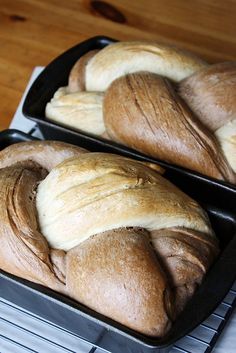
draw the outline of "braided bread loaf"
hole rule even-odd
[[[102,153],[87,153],[81,149],[57,142],[29,142],[11,146],[0,153],[0,268],[13,274],[49,287],[64,294],[97,311],[135,330],[151,336],[162,336],[169,330],[172,322],[192,295],[218,253],[217,241],[206,214],[198,204],[160,175],[161,170],[158,166],[133,160],[120,156]],[[56,166],[56,162],[63,162]]]
[[[90,133],[107,138],[156,158],[194,170],[208,176],[236,184],[236,62],[223,63],[214,65],[209,65],[191,54],[170,46],[144,42],[120,42],[109,45],[101,50],[92,51],[81,57],[72,69],[70,74],[68,87],[60,89],[46,106],[46,116],[50,119],[65,125]]]

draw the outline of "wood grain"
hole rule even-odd
[[[92,0],[72,0],[68,1],[56,0],[0,0],[0,92],[1,96],[0,115],[0,130],[7,128],[14,113],[33,69],[37,65],[45,66],[62,52],[81,41],[96,35],[105,35],[122,40],[135,39],[152,39],[164,42],[173,43],[191,50],[210,62],[218,62],[228,60],[236,60],[236,0],[197,0],[193,1],[181,0],[141,0],[137,1],[127,0],[96,1]]]

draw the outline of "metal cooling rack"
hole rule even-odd
[[[188,335],[178,341],[170,351],[170,353],[175,353],[179,352],[188,353],[207,353],[211,352],[214,347],[228,320],[232,312],[236,306],[236,281],[233,286],[222,302],[217,308],[213,314],[212,314],[201,324]]]
[[[0,353],[26,353],[30,352],[35,353],[104,353],[109,351],[103,349],[97,344],[93,344],[83,339],[77,335],[66,330],[14,304],[4,299],[0,298]],[[180,340],[170,349],[170,353],[207,353],[211,352],[229,317],[236,303],[236,282],[225,298],[212,315],[188,335]]]

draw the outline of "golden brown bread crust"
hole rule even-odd
[[[39,232],[35,204],[35,192],[37,184],[43,178],[42,168],[31,162],[25,162],[18,165],[14,165],[0,170],[0,264],[0,268],[6,271],[29,280],[48,286],[53,289],[61,291],[63,287],[63,284],[53,271],[53,267],[49,257],[50,251],[48,244],[43,235]]]
[[[142,227],[150,231],[167,227],[182,226],[198,230],[210,236],[211,228],[207,217],[199,205],[167,180],[144,164],[121,156],[103,153],[88,153],[76,158],[72,158],[57,166],[39,185],[36,198],[39,222],[43,233],[53,248],[68,250],[89,238],[91,235],[121,227]]]
[[[214,133],[229,164],[236,174],[236,62],[226,62],[224,63],[216,64],[204,69],[180,82],[178,88],[179,93],[202,123],[206,126]]]
[[[46,106],[45,113],[48,119],[55,122],[58,122],[62,125],[68,126],[78,130],[94,134],[98,136],[102,136],[105,132],[105,128],[103,120],[102,105],[104,93],[102,92],[89,92],[85,91],[72,93],[68,93],[68,87],[60,87],[55,93],[50,102],[48,102]]]
[[[143,70],[159,74],[177,82],[197,71],[202,68],[208,66],[208,64],[195,55],[191,53],[173,46],[150,41],[132,41],[130,42],[118,42],[111,44],[94,54],[90,52],[80,58],[76,65],[80,66],[80,71],[76,72],[81,76],[76,80],[79,82],[78,89],[83,89],[89,91],[105,91],[114,80],[129,73],[137,72]],[[75,77],[75,68],[73,68],[69,80],[70,84],[71,77]]]
[[[104,119],[107,132],[112,139],[151,156],[153,156],[171,163],[177,164],[215,178],[232,182],[236,181],[235,174],[227,162],[216,139],[196,118],[184,102],[175,92],[169,81],[157,75],[145,72],[141,72],[124,76],[114,81],[107,90],[104,99]]]
[[[40,233],[35,205],[35,194],[36,186],[45,176],[46,171],[42,167],[31,161],[25,161],[0,169],[0,268],[13,274],[47,286],[78,300],[85,305],[144,334],[154,336],[163,336],[170,328],[172,320],[185,304],[187,299],[191,296],[218,252],[218,245],[206,215],[196,203],[160,176],[154,170],[143,163],[134,161],[124,157],[95,153],[87,153],[65,161],[51,171],[46,180],[52,180],[47,189],[48,207],[52,209],[51,194],[57,194],[57,199],[60,205],[62,195],[73,189],[73,181],[81,183],[85,177],[84,187],[78,191],[82,201],[89,200],[86,195],[87,189],[91,199],[94,189],[106,184],[109,172],[114,184],[124,188],[131,186],[130,192],[136,193],[136,188],[143,192],[154,183],[159,189],[160,205],[148,204],[148,198],[142,198],[147,204],[140,207],[151,211],[153,208],[162,212],[166,225],[169,217],[174,220],[175,214],[185,214],[186,221],[180,216],[181,224],[192,225],[192,228],[186,229],[182,227],[155,230],[151,231],[135,227],[126,227],[111,229],[105,232],[93,234],[80,244],[66,251],[50,247],[45,237]],[[113,216],[114,212],[125,205],[116,203],[108,215]],[[76,210],[77,192],[72,192],[71,202]],[[83,217],[88,217],[85,203]],[[70,233],[69,223],[66,234]],[[70,210],[68,210],[68,221],[70,217]],[[98,192],[97,199],[102,195]],[[78,170],[75,165],[81,165]],[[60,176],[60,170],[65,171]],[[129,202],[126,197],[123,202]],[[136,179],[136,186],[132,186]]]
[[[230,165],[236,174],[236,116],[233,120],[227,123],[217,130],[216,129],[215,135],[217,138],[226,157]]]
[[[74,65],[71,70],[69,77],[68,84],[68,92],[72,93],[75,92],[80,91],[84,91],[85,89],[85,73],[86,67],[89,61],[99,50],[91,50],[80,58]]]
[[[188,77],[179,83],[178,90],[179,94],[187,103],[191,109],[202,123],[210,130],[214,132],[232,119],[236,119],[236,62],[225,62],[209,66]]]
[[[66,143],[58,141],[29,141],[27,142],[21,142],[11,145],[0,151],[0,168],[6,167],[18,162],[30,160],[36,162],[44,168],[49,171],[58,164],[64,160],[87,152],[85,149]]]
[[[69,293],[80,302],[105,315],[133,329],[148,335],[157,336],[162,336],[167,332],[171,325],[168,311],[174,311],[174,300],[170,300],[171,292],[169,291],[166,276],[162,271],[154,252],[150,246],[147,232],[143,230],[129,229],[125,228],[102,233],[90,238],[78,246],[69,251],[67,255],[67,276],[68,284],[67,288]]]
[[[183,308],[196,289],[196,285],[200,284],[203,276],[207,271],[210,265],[218,254],[218,248],[216,239],[213,237],[206,237],[200,232],[195,230],[182,227],[172,227],[174,228],[169,228],[157,230],[151,232],[151,238],[152,244],[159,257],[159,260],[169,277],[169,282],[172,288],[175,287],[175,315],[181,312]]]

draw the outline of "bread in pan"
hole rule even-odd
[[[31,142],[8,147],[7,152],[0,155],[2,167],[0,171],[0,268],[15,275],[49,287],[70,297],[106,316],[146,335],[160,337],[167,333],[176,317],[191,297],[218,253],[218,244],[206,213],[197,203],[160,175],[159,169],[150,164],[136,161],[120,156],[102,153],[82,153],[74,147],[75,156],[67,159],[72,151],[70,146],[49,142]],[[47,176],[44,160],[48,160],[46,167],[49,170],[60,153],[62,162],[51,170]],[[28,146],[28,150],[34,150],[34,161],[30,152],[26,161],[21,151]],[[37,156],[37,152],[42,158],[42,166]]]
[[[214,65],[210,65],[192,55],[174,47],[155,43],[138,41],[139,42],[120,42],[109,45],[103,49],[90,52],[81,57],[72,69],[68,81],[68,87],[62,91],[56,92],[54,98],[47,104],[46,115],[49,119],[81,131],[112,140],[153,157],[190,169],[219,180],[236,183],[236,142],[235,117],[236,111],[235,100],[235,63],[222,63]],[[91,108],[91,104],[84,101],[84,95],[89,95],[98,103]]]

